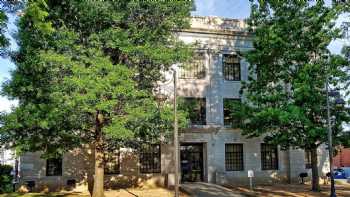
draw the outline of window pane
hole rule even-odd
[[[206,74],[205,63],[205,56],[204,52],[197,52],[199,53],[195,53],[194,57],[192,59],[188,64],[185,64],[179,68],[180,74],[180,78],[185,79],[199,79],[204,78]]]
[[[225,166],[227,171],[242,171],[244,170],[243,157],[243,144],[225,144]]]
[[[277,170],[278,168],[278,150],[277,146],[272,145],[263,143],[262,145],[261,143],[261,160],[262,170]]]
[[[185,103],[185,107],[189,114],[190,124],[193,125],[205,125],[206,123],[206,99],[204,98],[186,98],[184,99]]]
[[[107,153],[104,154],[104,158],[105,164],[104,173],[107,174],[119,174],[120,172],[120,151],[118,150],[114,150],[116,151],[111,151]]]
[[[140,162],[140,169],[141,173],[160,173],[161,171],[161,164],[160,145],[158,144],[153,144],[151,145],[143,145],[140,152],[140,158],[139,156]]]
[[[62,174],[62,158],[50,158],[52,159],[47,159],[46,168],[46,176],[61,176]]]
[[[223,57],[223,70],[224,78],[225,80],[234,81],[240,81],[241,76],[240,71],[240,60],[238,56],[237,55],[229,54],[224,54]]]

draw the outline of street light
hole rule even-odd
[[[327,118],[328,132],[329,156],[330,170],[331,188],[331,192],[330,197],[336,197],[335,187],[334,174],[333,169],[334,171],[333,162],[333,149],[331,121],[330,108],[330,98],[328,97],[336,97],[335,101],[334,103],[336,107],[342,107],[345,105],[345,101],[341,98],[340,97],[340,92],[336,90],[333,90],[329,91],[329,77],[327,74],[326,79],[326,85],[325,83],[326,89],[327,109]],[[327,56],[327,63],[329,63],[329,56]]]

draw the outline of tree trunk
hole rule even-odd
[[[317,149],[318,148],[312,148],[311,151],[311,157],[312,173],[312,191],[319,192],[320,190],[319,180],[318,167]]]
[[[93,193],[92,197],[104,197],[104,168],[103,157],[103,153],[101,149],[97,148],[95,148],[95,171],[94,180]]]
[[[103,117],[98,110],[96,115],[95,136],[95,144],[94,148],[95,156],[95,168],[94,181],[93,192],[92,197],[104,197],[104,171],[103,150],[103,142],[102,135],[101,126],[103,122]]]
[[[94,179],[95,163],[95,146],[94,144],[90,144],[89,149],[91,150],[91,154],[88,155],[88,160],[87,158],[88,162],[89,160],[87,177],[88,185],[88,190],[90,194],[91,197],[93,193]]]

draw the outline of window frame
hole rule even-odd
[[[311,154],[311,150],[306,150],[305,148],[304,152],[305,156],[304,154],[305,169],[311,169],[312,167],[312,161]]]
[[[139,168],[140,172],[144,174],[153,173],[161,173],[161,145],[159,144],[144,144],[143,146],[142,144],[139,154]],[[144,160],[145,158],[149,160]],[[154,148],[157,147],[156,149]],[[157,163],[156,161],[157,159]]]
[[[278,150],[278,146],[265,143],[261,143],[261,169],[264,170],[279,170],[279,163]],[[267,158],[267,156],[270,156],[270,159]],[[273,158],[273,153],[276,156],[274,157]]]
[[[241,81],[241,59],[237,54],[225,53],[223,54],[222,55],[222,69],[223,77],[225,81]],[[225,60],[226,55],[227,56],[235,56],[238,60],[238,62],[227,63]],[[238,74],[238,76],[236,79],[236,74]],[[231,66],[229,70],[228,67],[228,66]],[[238,70],[236,69],[237,67],[238,69]],[[232,77],[232,78],[230,77],[231,75]],[[226,72],[229,71],[228,73]],[[237,72],[239,73],[236,73]]]
[[[225,101],[231,101],[240,102],[241,104],[242,100],[241,98],[223,98],[223,121],[224,127],[233,128],[239,128],[235,126],[237,123],[238,125],[238,123],[237,119],[233,118],[226,118],[225,111],[229,111],[229,113],[232,113],[232,110],[225,110]],[[231,124],[226,124],[228,123],[227,119],[229,119],[229,123]]]
[[[206,52],[204,51],[196,51],[193,58],[188,62],[185,63],[180,66],[179,67],[179,79],[203,79],[207,76],[206,59]],[[195,69],[195,70],[192,69],[196,68]]]
[[[109,175],[120,174],[121,163],[120,154],[120,149],[118,149],[114,152],[110,153],[104,153],[104,173],[105,175]],[[109,171],[108,167],[107,169],[107,164],[109,163],[113,163],[113,165],[115,165],[113,170]],[[114,161],[115,163],[112,162]],[[112,158],[109,158],[110,157]]]
[[[242,143],[226,143],[225,146],[225,170],[228,171],[244,171],[245,167],[244,169],[244,144]],[[229,153],[228,148],[230,146],[234,146],[232,147],[233,151],[232,152],[230,151]],[[228,160],[228,157],[230,157],[233,159]],[[235,148],[236,145],[236,150]],[[231,154],[230,156],[228,155]],[[229,162],[231,161],[232,163]],[[236,165],[238,166],[235,166]]]
[[[62,157],[58,158],[52,158],[46,159],[46,176],[62,176],[63,172],[63,161]],[[52,167],[56,168],[52,170],[51,169]]]

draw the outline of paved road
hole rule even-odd
[[[195,182],[197,183],[187,183],[181,184],[181,189],[186,192],[190,194],[193,197],[245,197],[244,195],[237,193],[236,193],[229,189],[215,184],[199,182]]]

